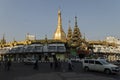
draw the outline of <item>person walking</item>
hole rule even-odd
[[[38,70],[39,69],[38,64],[38,60],[36,60],[34,64],[34,65],[33,69]]]
[[[1,60],[0,63],[0,71],[2,71],[3,70],[5,66],[4,65],[4,61]]]
[[[9,71],[11,66],[11,60],[8,60],[7,63],[7,71]]]
[[[2,69],[2,61],[0,59],[0,72]]]
[[[71,71],[73,70],[72,66],[73,67],[71,60],[69,58],[68,63],[68,70]]]
[[[60,72],[61,68],[61,63],[62,63],[59,57],[58,59],[58,68]]]
[[[51,58],[50,63],[50,67],[52,70],[53,66],[53,58]]]
[[[8,59],[5,59],[3,62],[3,66],[5,71],[7,71],[7,68],[8,66],[7,67]]]

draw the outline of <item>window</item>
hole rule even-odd
[[[56,49],[56,46],[49,46],[49,49],[53,49],[52,50]]]
[[[83,61],[86,63],[88,63],[88,60]]]
[[[99,61],[95,61],[95,64],[102,65]]]
[[[36,51],[37,50],[41,50],[42,48],[42,46],[35,46]]]
[[[64,50],[64,47],[62,46],[58,46],[57,49],[60,50]]]
[[[65,47],[63,46],[57,46],[57,51],[62,52],[66,51],[65,50]]]
[[[56,46],[50,46],[48,47],[49,51],[56,51]]]
[[[42,48],[44,47],[40,46],[35,46],[34,49],[34,51],[38,52],[42,52]]]
[[[91,64],[94,64],[94,60],[89,60],[90,65]]]

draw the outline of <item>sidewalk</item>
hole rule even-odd
[[[99,76],[97,74],[97,76],[90,74],[85,74],[79,73],[79,74],[72,72],[67,72],[63,73],[57,72],[54,72],[50,73],[42,73],[30,76],[26,77],[20,77],[13,80],[115,80],[115,79],[107,77]]]

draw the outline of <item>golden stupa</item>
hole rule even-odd
[[[62,27],[62,23],[61,12],[59,8],[58,13],[58,23],[57,28],[54,34],[53,39],[56,40],[66,41],[66,35]]]

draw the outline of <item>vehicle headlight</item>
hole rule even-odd
[[[116,67],[111,67],[112,70],[116,70]]]

